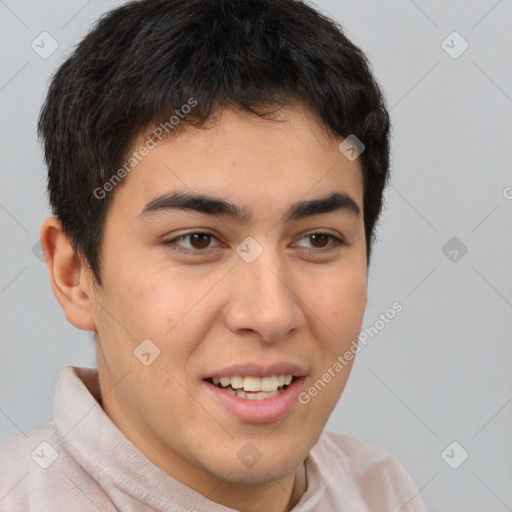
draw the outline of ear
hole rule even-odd
[[[90,269],[78,260],[72,247],[62,228],[60,221],[55,217],[49,217],[43,222],[40,233],[41,245],[49,272],[51,286],[54,294],[61,306],[68,321],[77,328],[89,331],[95,331],[95,326],[92,314],[93,289]]]

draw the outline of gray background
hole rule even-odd
[[[370,326],[397,300],[404,308],[359,354],[346,389],[329,422],[330,429],[358,437],[393,452],[413,476],[429,511],[458,512],[499,512],[512,510],[512,272],[512,198],[512,172],[511,116],[512,110],[512,1],[347,1],[323,0],[316,4],[341,22],[349,36],[366,51],[388,98],[394,128],[392,185],[386,192],[386,208],[380,225],[380,238],[370,270],[369,303],[363,326]],[[101,13],[122,2],[78,1],[0,1],[0,37],[1,65],[0,89],[2,164],[1,168],[0,213],[2,247],[0,273],[1,356],[0,361],[0,444],[32,426],[51,421],[54,386],[63,365],[95,366],[93,335],[80,331],[69,325],[52,293],[44,264],[32,253],[43,218],[48,214],[45,191],[45,168],[35,132],[37,116],[46,91],[48,78]],[[50,57],[42,59],[30,46],[46,30],[60,45]],[[453,440],[459,444],[444,457],[455,466],[466,449],[470,458],[453,470],[440,455]],[[441,43],[456,30],[470,45],[457,59],[447,54],[461,50],[461,41],[452,37]],[[452,237],[457,237],[454,247],[443,248]]]

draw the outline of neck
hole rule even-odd
[[[219,484],[212,493],[208,495],[208,499],[241,512],[255,512],[264,510],[270,512],[289,512],[298,502],[306,489],[306,475],[304,462],[302,463],[297,472],[282,479],[259,485],[246,485],[224,481]]]
[[[176,472],[176,466],[169,468],[169,460],[159,462],[156,458],[152,462],[164,469],[169,475],[200,494],[209,500],[241,512],[288,512],[292,510],[306,490],[306,474],[304,462],[296,472],[282,479],[260,484],[246,484],[224,480],[220,480],[210,475],[199,474],[198,468],[193,468],[191,473],[186,470],[190,468],[181,466]]]

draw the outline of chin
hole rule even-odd
[[[209,472],[216,478],[229,482],[239,484],[257,485],[270,483],[284,478],[296,472],[307,455],[309,448],[303,450],[291,449],[292,453],[278,455],[278,449],[287,449],[280,442],[277,446],[261,440],[253,442],[237,443],[233,450],[221,457],[224,463],[220,464],[216,460],[210,461]]]

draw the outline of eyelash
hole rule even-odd
[[[163,245],[167,247],[174,246],[172,250],[190,255],[200,255],[209,254],[212,248],[200,249],[184,249],[175,243],[178,241],[190,237],[197,234],[208,235],[215,239],[216,239],[215,235],[206,231],[191,231],[169,240],[163,241]],[[332,252],[343,246],[347,245],[345,241],[330,233],[319,231],[306,234],[301,237],[300,240],[316,235],[323,235],[329,237],[333,242],[326,248],[310,248],[310,253],[319,253],[324,254]]]

